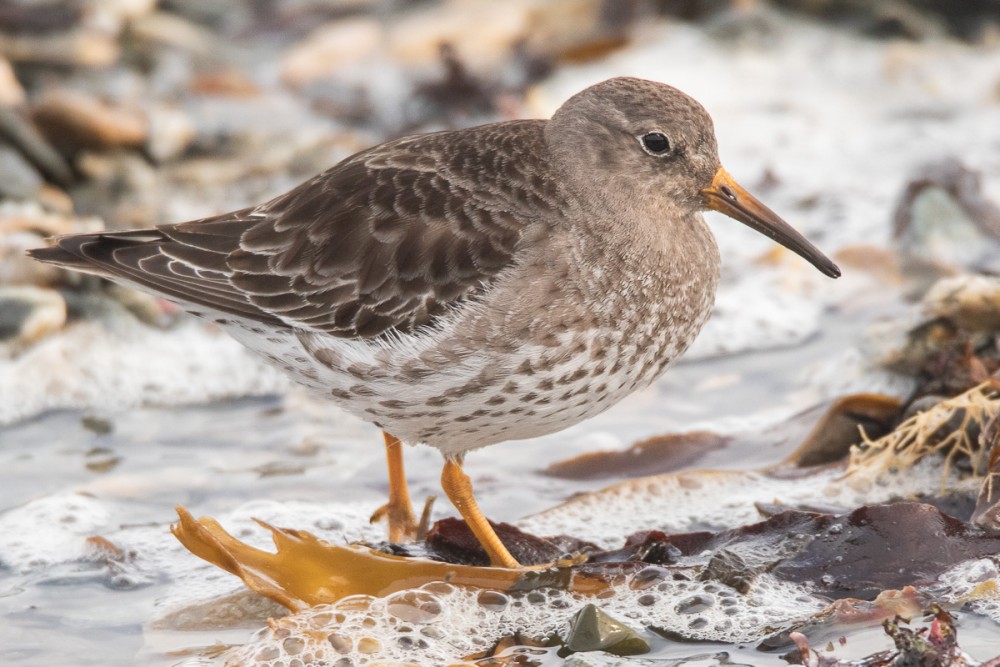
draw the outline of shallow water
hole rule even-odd
[[[72,559],[80,547],[59,542],[60,526],[32,525],[28,541],[40,540],[40,564],[23,557],[0,573],[0,664],[129,664],[138,654],[140,663],[170,665],[180,658],[171,652],[224,642],[241,643],[263,620],[251,614],[231,629],[188,632],[152,628],[148,622],[184,598],[198,599],[204,590],[184,590],[173,570],[186,570],[185,582],[203,577],[222,591],[239,588],[239,581],[204,564],[178,547],[168,530],[175,504],[184,504],[196,515],[222,515],[250,501],[266,500],[278,503],[353,501],[369,511],[383,501],[386,485],[382,447],[377,429],[295,392],[287,398],[267,397],[168,409],[146,408],[102,416],[98,426],[85,427],[82,412],[70,411],[50,413],[0,430],[0,466],[7,482],[0,487],[0,506],[13,509],[31,500],[73,492],[97,498],[105,513],[84,534],[126,535],[135,530],[146,533],[145,548],[163,551],[152,562],[172,565],[117,572],[92,558]],[[799,347],[680,364],[650,389],[586,423],[540,440],[509,443],[470,454],[466,463],[485,511],[495,520],[511,520],[540,511],[574,495],[606,486],[616,480],[560,481],[538,473],[549,463],[593,449],[619,448],[641,438],[725,416],[719,427],[737,432],[807,408],[825,392],[820,387],[804,391],[798,375],[843,347],[855,315],[846,320],[831,315],[823,333]],[[796,446],[795,431],[761,446],[717,449],[688,467],[746,469],[777,462]],[[439,455],[428,447],[407,449],[408,474],[415,499],[438,494]],[[693,655],[726,653],[752,664],[783,664],[749,649],[710,644],[681,645],[661,640],[655,646],[655,658],[688,658]],[[864,632],[843,649],[861,655],[890,645],[880,632]],[[438,516],[453,513],[444,501],[437,503]],[[283,525],[309,527],[290,518]],[[562,661],[552,652],[545,664]]]

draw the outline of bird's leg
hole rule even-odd
[[[388,519],[388,537],[391,542],[411,541],[419,537],[419,527],[414,515],[405,474],[403,460],[403,446],[400,440],[394,436],[383,431],[386,449],[389,483],[389,497],[387,503],[375,511],[371,517],[371,522],[374,523],[384,518]]]
[[[468,526],[487,553],[493,566],[513,569],[520,567],[519,563],[509,552],[483,514],[474,498],[470,478],[463,472],[461,458],[446,458],[442,473],[441,482],[445,493],[465,520]]]

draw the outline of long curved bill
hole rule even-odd
[[[827,257],[801,234],[735,182],[721,166],[714,177],[710,187],[700,190],[709,208],[719,211],[761,233],[806,259],[820,271],[829,277],[836,278],[842,275],[839,267]]]

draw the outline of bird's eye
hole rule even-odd
[[[663,133],[657,132],[651,132],[642,136],[640,140],[645,150],[652,155],[666,155],[670,150],[670,141]]]

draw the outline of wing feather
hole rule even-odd
[[[260,322],[324,332],[343,337],[372,337],[392,329],[405,332],[431,322],[451,305],[479,295],[499,273],[514,263],[524,228],[559,212],[564,198],[555,179],[538,176],[547,166],[532,147],[543,143],[543,121],[517,121],[454,132],[409,137],[365,150],[265,205],[214,217],[137,232],[79,235],[57,238],[55,247],[32,252],[39,259],[125,281],[186,304],[206,307]]]

